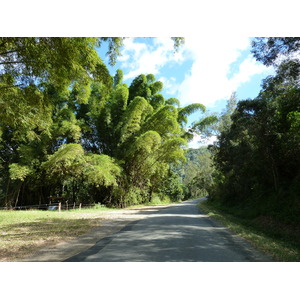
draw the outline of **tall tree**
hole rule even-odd
[[[155,80],[153,75],[141,75],[146,77],[145,89],[150,91],[147,98],[141,86],[131,99],[130,90],[122,81],[123,75],[120,69],[112,79],[96,51],[101,41],[109,41],[109,53],[112,65],[119,53],[123,38],[0,38],[0,44],[0,118],[0,167],[3,172],[0,182],[0,202],[7,206],[45,201],[50,194],[59,194],[79,201],[75,194],[89,201],[93,201],[100,196],[104,199],[100,189],[105,190],[107,198],[113,200],[112,204],[128,203],[137,195],[142,202],[141,194],[147,195],[159,176],[164,179],[169,169],[169,163],[182,159],[184,140],[181,136],[183,130],[177,122],[178,109],[171,105],[166,105],[163,96],[159,94],[162,88],[162,83]],[[178,46],[182,41],[174,39]],[[121,198],[116,197],[121,192]],[[48,181],[43,180],[47,175]],[[126,192],[123,196],[123,187]],[[132,190],[136,191],[133,196]]]
[[[300,46],[300,37],[256,37],[252,42],[252,52],[255,58],[263,63],[268,66],[271,65],[276,64],[278,58],[282,56],[286,58],[291,59],[295,53],[299,52]]]
[[[160,184],[156,178],[164,179],[169,173],[170,168],[169,164],[184,160],[184,152],[183,147],[186,143],[184,125],[180,116],[187,118],[188,114],[197,110],[204,111],[204,106],[200,104],[190,106],[183,108],[177,107],[178,99],[175,107],[159,93],[162,89],[162,83],[156,80],[152,74],[137,76],[129,87],[121,82],[122,72],[118,70],[114,79],[115,84],[112,92],[108,96],[101,95],[98,101],[103,103],[97,114],[93,115],[88,111],[85,118],[89,122],[89,127],[94,128],[96,144],[100,146],[100,152],[107,154],[122,162],[123,172],[118,187],[112,187],[107,193],[109,201],[118,201],[122,206],[134,201],[145,201],[150,199],[153,193],[160,191]]]
[[[300,173],[300,139],[298,127],[300,123],[299,81],[296,73],[291,72],[298,62],[289,59],[277,66],[276,75],[265,79],[262,85],[262,89],[256,99],[239,101],[235,110],[231,116],[231,126],[222,129],[218,143],[212,148],[214,155],[214,160],[217,171],[215,175],[215,188],[212,194],[214,199],[217,199],[225,205],[235,205],[245,210],[247,206],[255,214],[269,214],[276,218],[280,216],[293,222],[300,213],[298,200]],[[290,47],[294,51],[298,46],[294,42],[293,47],[285,40],[269,39],[265,47],[270,47],[267,53],[259,52],[265,63],[273,63],[277,56]],[[290,207],[293,207],[293,214],[290,213]]]

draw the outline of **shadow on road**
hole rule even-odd
[[[266,257],[262,256],[253,249],[249,244],[237,237],[232,235],[228,229],[213,221],[199,211],[196,205],[199,201],[199,199],[160,209],[151,209],[138,212],[148,217],[130,223],[117,233],[104,238],[97,242],[96,245],[83,252],[68,259],[65,261],[97,261],[118,262],[125,261],[129,262],[140,261],[151,261],[156,262],[167,261],[171,262],[180,261],[189,262],[202,261],[217,262],[226,261],[230,262],[239,261],[268,261]]]

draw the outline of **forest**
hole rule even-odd
[[[178,99],[173,98],[165,99],[161,93],[164,85],[151,74],[142,74],[136,77],[129,86],[123,82],[123,72],[119,69],[112,77],[96,50],[104,42],[109,43],[109,63],[113,65],[118,57],[124,38],[0,38],[0,167],[1,171],[0,188],[0,207],[11,208],[29,205],[47,203],[53,199],[62,199],[71,203],[99,203],[113,207],[124,207],[128,205],[146,203],[155,198],[163,199],[180,200],[184,198],[183,187],[179,175],[172,170],[181,162],[186,160],[184,153],[188,141],[201,126],[211,123],[212,119],[204,117],[190,129],[186,130],[189,115],[197,111],[201,114],[206,111],[203,104],[192,104],[182,108]],[[172,38],[174,42],[174,52],[184,42],[183,38]]]
[[[209,147],[213,160],[214,170],[212,174],[213,180],[210,190],[211,202],[220,207],[240,217],[253,219],[258,218],[263,218],[266,226],[275,221],[280,223],[284,226],[291,224],[299,226],[300,214],[300,80],[300,62],[299,58],[300,38],[273,38],[254,38],[252,45],[252,53],[256,59],[266,65],[273,65],[276,71],[276,75],[267,77],[262,83],[260,93],[256,98],[237,101],[232,100],[228,102],[226,111],[221,116],[217,142]]]
[[[275,67],[276,75],[267,77],[262,83],[260,92],[257,98],[240,100],[234,92],[228,101],[226,108],[220,115],[207,115],[205,105],[195,103],[182,107],[176,98],[165,99],[162,94],[163,84],[151,74],[141,74],[134,79],[129,86],[123,82],[123,73],[120,69],[112,76],[96,51],[104,42],[109,44],[108,55],[112,66],[118,58],[124,38],[4,38],[0,39],[0,207],[7,208],[44,203],[55,197],[74,203],[99,203],[113,207],[125,207],[129,205],[148,203],[156,199],[176,201],[208,195],[210,202],[243,216],[254,217],[268,215],[296,225],[300,215],[300,65],[299,56],[300,38],[254,38],[251,51],[258,62]],[[219,138],[212,146],[188,150],[188,143],[195,133],[205,135],[215,135]],[[197,111],[199,120],[188,127],[188,116]],[[184,38],[173,38],[175,52],[184,42]]]

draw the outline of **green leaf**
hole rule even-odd
[[[20,165],[16,163],[14,163],[9,165],[9,170],[10,178],[13,180],[19,180],[24,181],[26,177],[32,173],[32,171],[29,167],[24,165],[25,166]]]

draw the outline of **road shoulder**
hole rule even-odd
[[[98,241],[119,231],[130,223],[144,218],[148,215],[171,205],[160,205],[158,206],[147,206],[139,208],[125,209],[114,212],[107,213],[104,217],[104,219],[100,221],[100,225],[96,227],[84,234],[76,238],[66,241],[60,242],[53,246],[45,247],[30,255],[18,260],[20,262],[61,262],[95,245]]]

